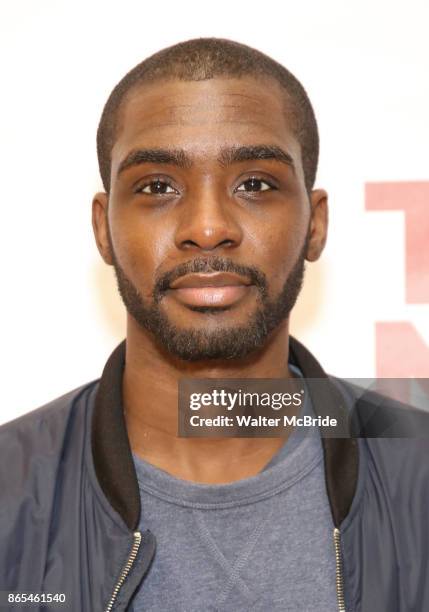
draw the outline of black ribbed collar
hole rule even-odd
[[[122,401],[122,380],[125,361],[125,340],[114,351],[105,365],[97,393],[92,422],[91,442],[95,469],[102,490],[113,507],[132,531],[138,527],[140,517],[140,495],[131,450],[127,433]],[[338,527],[347,515],[352,502],[356,486],[358,471],[358,449],[356,440],[348,438],[322,438],[324,454],[327,491],[334,523]],[[311,393],[314,411],[319,416],[328,413],[333,417],[343,418],[346,411],[343,399],[334,385],[329,383],[316,393]],[[291,336],[289,342],[289,361],[300,368],[305,378],[327,378],[326,374],[311,353]]]

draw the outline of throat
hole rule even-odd
[[[225,484],[252,477],[261,472],[270,462],[286,441],[286,437],[279,438],[239,439],[202,439],[172,438],[158,433],[148,431],[139,443],[131,444],[133,453],[143,460],[177,478],[195,483],[206,484]]]

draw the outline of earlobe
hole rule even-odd
[[[108,219],[107,215],[108,203],[108,195],[103,192],[99,192],[94,197],[92,203],[92,222],[93,230],[98,250],[105,263],[109,265],[113,265],[109,239],[108,234]]]
[[[327,240],[328,220],[328,197],[327,192],[321,189],[312,190],[310,197],[311,209],[311,216],[309,234],[308,245],[306,258],[309,262],[318,260],[323,250]]]

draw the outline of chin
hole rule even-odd
[[[201,306],[193,307],[187,307],[180,313],[175,312],[174,315],[167,312],[163,312],[163,317],[169,326],[176,328],[177,330],[189,333],[205,331],[207,333],[227,333],[238,327],[246,329],[257,316],[257,311],[256,307],[252,313],[241,308],[223,307],[209,307]]]
[[[226,321],[225,312],[214,315],[197,313],[200,323],[196,324],[193,316],[186,320],[182,319],[180,323],[166,317],[162,317],[162,324],[150,328],[156,343],[173,356],[182,360],[192,362],[214,360],[228,360],[244,358],[260,349],[266,342],[269,331],[260,318],[257,313],[252,317],[246,316],[244,321],[237,318]]]

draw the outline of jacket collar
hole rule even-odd
[[[91,442],[95,471],[101,487],[110,503],[131,530],[137,529],[140,519],[140,495],[124,416],[122,400],[122,380],[125,361],[125,340],[112,353],[105,366],[98,388],[92,421]],[[338,528],[347,515],[354,497],[358,473],[358,447],[355,439],[348,438],[322,438],[325,468],[326,486],[334,524]],[[310,390],[314,410],[317,415],[329,414],[334,417],[343,418],[347,411],[343,405],[345,401],[312,354],[294,338],[289,337],[289,361],[299,367],[305,378],[325,378],[329,382],[316,394]]]

